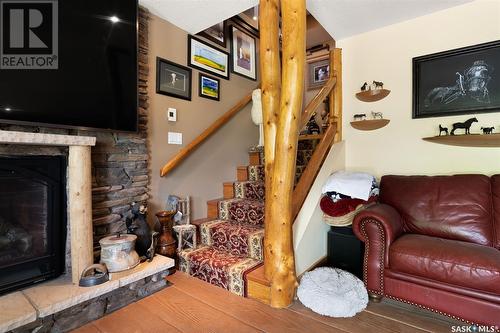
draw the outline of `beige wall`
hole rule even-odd
[[[153,15],[150,22],[149,33],[150,46],[149,55],[150,70],[149,79],[150,112],[148,128],[149,145],[151,153],[151,178],[149,207],[150,211],[150,218],[158,211],[165,208],[166,197],[170,194],[181,196],[191,195],[193,218],[206,217],[206,200],[222,197],[222,182],[236,180],[236,166],[248,164],[248,148],[258,142],[258,127],[251,122],[249,106],[241,111],[172,172],[164,178],[159,177],[161,167],[182,147],[190,142],[215,120],[257,86],[257,82],[232,74],[229,80],[221,79],[221,97],[220,102],[198,97],[198,70],[192,69],[192,100],[188,101],[167,96],[156,94],[156,56],[187,66],[187,33],[171,24]],[[183,133],[183,145],[168,145],[166,134],[170,131]],[[177,109],[177,122],[168,122],[166,113],[169,106]]]
[[[337,45],[343,49],[343,103],[344,117],[343,138],[346,142],[346,165],[348,169],[369,171],[379,176],[390,173],[404,174],[500,173],[500,148],[472,148],[447,146],[425,142],[420,138],[437,135],[438,123],[449,127],[453,123],[477,116],[479,123],[475,123],[471,130],[478,133],[481,126],[495,126],[495,131],[500,133],[500,113],[478,114],[436,118],[412,119],[412,58],[418,56],[500,39],[500,1],[490,0],[480,0],[460,6],[342,40],[337,41]],[[383,112],[384,116],[392,121],[388,126],[379,130],[368,132],[354,130],[349,123],[355,113],[369,113],[373,110]],[[364,81],[382,80],[391,92],[386,99],[373,103],[365,103],[357,100],[354,96]],[[500,69],[495,69],[498,76]]]

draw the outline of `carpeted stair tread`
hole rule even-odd
[[[254,225],[263,225],[264,219],[264,202],[260,200],[242,199],[235,198],[237,199],[220,200],[218,205],[219,211],[219,218],[223,220],[231,220],[240,223],[246,223]]]
[[[264,165],[251,165],[249,166],[248,167],[248,180],[251,181],[263,181],[266,179],[264,178],[265,170]]]
[[[238,181],[234,183],[234,198],[243,198],[257,200],[264,200],[265,196],[265,186],[263,181]]]
[[[179,252],[179,269],[197,278],[228,290],[238,295],[245,296],[245,292],[246,274],[262,262],[261,261],[243,256],[233,255],[225,251],[221,251],[209,246],[204,246],[196,249],[190,249]]]

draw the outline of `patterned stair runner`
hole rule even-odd
[[[246,296],[246,277],[248,273],[262,264],[264,230],[263,226],[264,216],[264,169],[262,165],[252,165],[247,167],[248,181],[238,181],[234,183],[234,198],[220,201],[218,205],[218,219],[206,221],[199,226],[201,241],[201,246],[196,249],[183,250],[179,254],[179,269],[193,276],[242,296]]]

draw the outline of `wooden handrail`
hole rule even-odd
[[[300,129],[305,125],[315,110],[328,95],[330,99],[329,111],[330,113],[329,120],[329,125],[320,142],[316,147],[293,192],[292,199],[292,212],[293,222],[295,220],[326,157],[332,144],[341,140],[342,130],[342,74],[341,49],[336,48],[330,52],[330,71],[332,75],[329,80],[308,105],[303,114],[301,121],[303,124]]]
[[[300,122],[299,129],[302,129],[308,122],[312,115],[318,107],[325,99],[330,93],[336,84],[337,80],[336,76],[332,75],[326,83],[310,102],[309,102],[302,113]]]
[[[336,126],[333,124],[327,128],[321,141],[316,147],[293,192],[292,199],[292,217],[294,222],[308,194],[316,176],[321,168],[332,144],[333,144],[336,131]]]
[[[197,148],[202,143],[209,137],[213,134],[221,127],[226,123],[237,113],[247,105],[252,99],[252,93],[245,96],[236,104],[233,107],[220,117],[213,123],[191,142],[186,146],[179,150],[162,168],[160,174],[163,177],[171,171],[176,167]]]

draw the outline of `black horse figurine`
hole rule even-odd
[[[361,91],[366,91],[367,85],[368,85],[366,81],[361,87]]]
[[[462,123],[458,122],[453,124],[452,126],[451,135],[455,135],[454,133],[456,129],[465,129],[465,134],[470,134],[470,128],[473,122],[478,122],[478,121],[476,117],[472,118],[471,118]]]
[[[379,81],[375,81],[374,79],[373,84],[375,85],[375,89],[383,89],[383,82]]]
[[[492,134],[494,130],[495,127],[481,127],[481,129],[483,132],[483,134]]]

